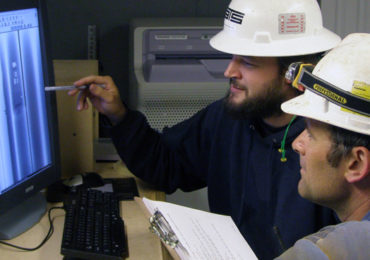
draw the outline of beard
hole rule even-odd
[[[246,97],[241,103],[237,104],[233,103],[232,98],[233,93],[229,90],[223,100],[224,107],[226,111],[229,115],[235,119],[257,118],[267,118],[273,116],[278,116],[284,113],[281,109],[281,104],[288,99],[286,93],[282,90],[283,86],[281,82],[281,77],[274,79],[267,83],[262,86],[263,91],[254,97],[248,97],[248,89],[246,86],[242,87],[246,92]],[[230,79],[230,84],[232,83],[236,85],[239,85],[237,81],[233,78]]]

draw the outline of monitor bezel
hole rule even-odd
[[[45,99],[48,110],[47,113],[51,151],[51,157],[52,159],[51,166],[43,170],[11,188],[0,195],[0,215],[20,204],[30,197],[36,194],[61,178],[60,163],[57,114],[56,107],[57,109],[55,93],[51,92],[45,92]],[[48,20],[45,0],[14,0],[10,1],[7,1],[0,4],[0,12],[33,8],[37,8],[39,25],[42,61],[42,66],[44,74],[44,82],[46,86],[50,86],[54,85],[54,77],[50,46],[50,38],[48,32]]]

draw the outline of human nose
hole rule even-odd
[[[236,57],[233,57],[229,64],[224,73],[224,76],[227,78],[240,78],[239,64]]]
[[[302,155],[304,155],[304,141],[308,134],[306,129],[293,141],[292,146],[293,150],[299,154]]]

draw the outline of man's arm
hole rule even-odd
[[[276,259],[278,260],[303,259],[315,259],[324,260],[334,259],[338,260],[343,259],[343,260],[352,259],[363,260],[370,259],[370,221],[352,221],[350,222],[346,222],[338,225],[325,227],[318,232],[297,241],[294,246],[289,249]]]

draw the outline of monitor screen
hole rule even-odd
[[[46,207],[46,200],[40,191],[60,178],[59,155],[55,94],[44,90],[45,86],[53,85],[53,73],[50,54],[48,50],[46,23],[46,13],[44,0],[14,0],[0,2],[0,239],[10,239],[26,230],[44,214]]]

